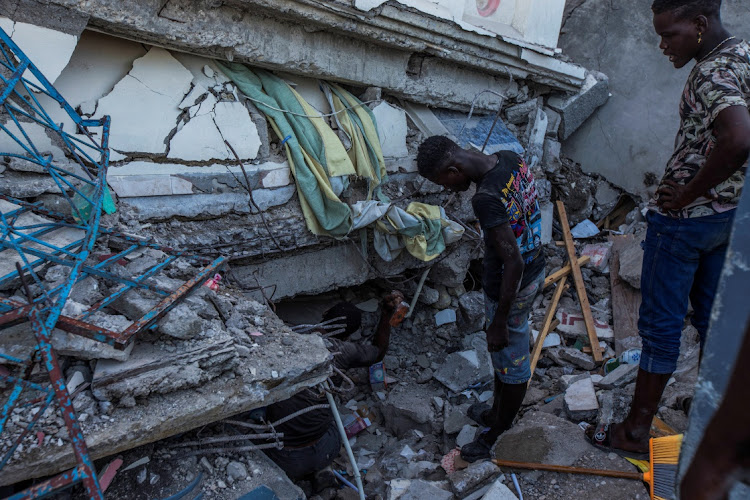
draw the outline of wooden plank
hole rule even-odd
[[[569,275],[572,269],[570,263],[567,263],[564,267],[545,278],[543,289],[548,287],[548,286],[564,277]],[[587,264],[590,260],[590,256],[581,256],[578,260],[579,267]]]
[[[641,292],[620,278],[619,273],[620,264],[619,255],[622,249],[631,244],[635,239],[633,235],[624,235],[622,236],[610,236],[609,240],[613,243],[610,260],[611,302],[613,314],[613,326],[615,345],[615,351],[617,356],[628,349],[641,347],[641,343],[638,330],[638,320],[641,301]]]
[[[597,335],[592,314],[576,252],[573,238],[570,232],[570,227],[564,205],[561,201],[557,201],[558,214],[562,228],[566,248],[572,269],[572,273],[577,293],[581,307],[590,343],[594,360],[599,363],[602,361],[602,352]]]
[[[531,362],[531,375],[532,377],[541,354],[542,348],[547,335],[553,328],[552,325],[557,307],[563,292],[568,287],[567,282],[567,276],[563,276],[559,281],[552,300],[547,309],[544,320],[543,327],[536,340],[532,353]],[[531,384],[531,377],[527,383]]]

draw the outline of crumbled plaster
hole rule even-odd
[[[119,151],[163,154],[167,152],[165,140],[175,128],[181,111],[178,107],[189,90],[194,76],[168,52],[160,48],[152,48],[142,57],[134,61],[132,70],[123,79],[119,81],[108,95],[99,100],[97,116],[110,115],[112,119],[111,146]]]

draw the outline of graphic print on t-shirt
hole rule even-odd
[[[519,157],[518,169],[513,171],[506,186],[501,190],[501,198],[506,208],[511,227],[517,239],[517,243],[523,255],[538,248],[541,244],[541,216],[533,177],[527,164]]]

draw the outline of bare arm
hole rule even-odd
[[[507,323],[510,310],[515,299],[524,269],[524,263],[514,234],[508,222],[495,227],[489,230],[489,241],[496,253],[503,262],[503,273],[499,293],[499,305],[492,322],[487,331],[488,350],[493,353],[507,347],[509,341],[508,336]]]
[[[692,180],[684,187],[669,179],[658,191],[659,197],[657,202],[661,208],[669,210],[678,210],[690,204],[699,197],[707,194],[709,190],[726,180],[745,164],[750,154],[750,113],[744,106],[732,106],[721,111],[713,123],[714,133],[716,144],[703,166]]]
[[[382,361],[388,350],[391,330],[390,320],[394,313],[396,308],[400,302],[404,300],[403,294],[397,291],[393,291],[388,296],[384,297],[382,306],[380,319],[377,328],[376,333],[373,339],[373,343],[378,349],[378,355],[377,362]]]

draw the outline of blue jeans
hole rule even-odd
[[[644,252],[641,281],[642,303],[640,307],[638,326],[643,345],[640,367],[647,372],[659,374],[671,373],[676,369],[682,330],[690,299],[694,312],[691,322],[698,331],[703,345],[710,320],[711,310],[727,249],[735,210],[705,217],[681,219],[667,217],[654,212],[647,212],[648,227],[646,237],[642,245]]]
[[[526,287],[518,291],[510,310],[508,319],[509,345],[500,351],[490,353],[495,374],[504,384],[518,384],[525,383],[531,378],[530,361],[530,328],[528,323],[534,300],[537,294],[542,288],[544,281],[544,272],[540,272]],[[486,326],[490,326],[498,307],[498,303],[491,299],[485,294]]]

